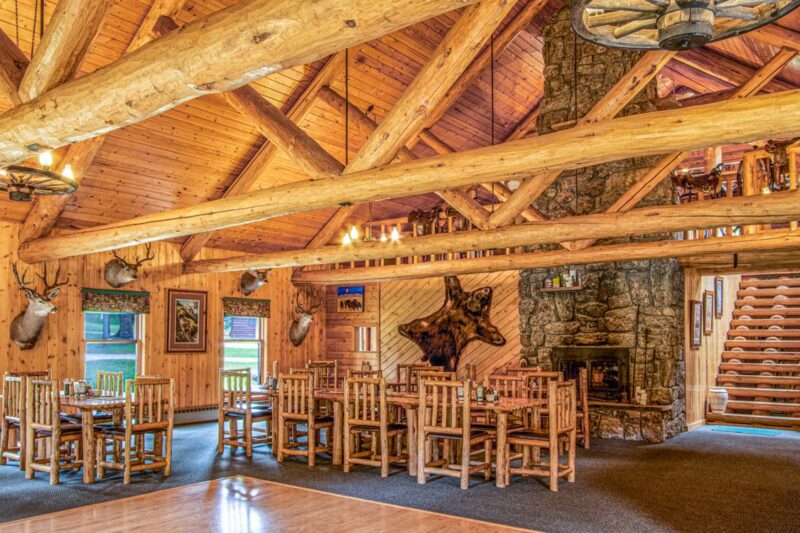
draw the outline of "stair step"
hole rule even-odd
[[[727,406],[727,410],[748,410],[768,412],[793,413],[800,415],[800,404],[796,403],[766,402],[758,401],[729,400]]]
[[[776,279],[743,279],[740,283],[740,288],[744,289],[752,287],[757,288],[776,288],[781,286],[796,287],[800,287],[800,277],[794,277],[796,278]]]
[[[725,423],[739,425],[751,425],[763,427],[777,427],[789,429],[800,429],[800,417],[782,416],[784,417],[746,414],[724,413],[708,413],[706,417],[706,421]]]
[[[725,348],[728,349],[736,347],[755,349],[764,348],[773,348],[781,350],[792,349],[796,349],[800,348],[800,341],[782,341],[738,340],[725,340]]]
[[[800,287],[796,288],[790,288],[786,289],[778,288],[755,288],[741,289],[737,291],[737,298],[743,298],[746,296],[755,296],[758,298],[764,298],[777,296],[800,297]]]
[[[735,319],[731,321],[730,325],[732,329],[734,329],[740,326],[745,326],[751,328],[756,328],[776,326],[780,326],[786,328],[800,328],[800,319]]]
[[[780,305],[787,308],[800,307],[800,298],[781,298],[778,297],[774,298],[741,298],[736,300],[735,304],[738,309],[744,306],[773,308],[773,306]]]
[[[724,362],[719,365],[720,372],[723,373],[728,371],[743,372],[766,372],[779,373],[783,372],[788,373],[796,373],[800,372],[800,364],[781,364],[777,363],[773,364],[757,363],[736,363]]]
[[[771,360],[776,362],[779,361],[800,361],[800,352],[775,352],[753,351],[752,352],[724,351],[722,354],[723,361],[728,361],[732,359],[737,359],[741,361],[756,361]]]
[[[729,341],[736,337],[757,338],[777,337],[780,338],[800,339],[800,329],[771,329],[740,330],[732,329],[728,333]]]
[[[741,398],[751,397],[755,398],[764,397],[772,398],[795,399],[800,400],[800,389],[788,389],[766,388],[740,387],[725,387],[730,397]]]
[[[755,317],[771,318],[772,316],[793,317],[800,317],[800,308],[795,308],[775,309],[771,308],[763,309],[765,308],[747,309],[737,309],[739,308],[733,310],[733,316],[736,317],[746,316]]]
[[[800,386],[800,376],[773,376],[751,375],[723,374],[717,376],[717,385],[723,385],[730,383],[745,385],[776,385],[783,388],[796,386]]]

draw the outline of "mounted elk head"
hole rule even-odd
[[[507,342],[496,326],[490,323],[490,309],[493,292],[489,286],[470,292],[464,291],[457,277],[449,276],[445,278],[445,301],[441,308],[431,315],[398,326],[398,333],[414,342],[424,351],[422,361],[430,361],[433,366],[444,366],[446,371],[456,371],[461,353],[470,342],[478,340],[496,346],[503,346]]]
[[[297,290],[297,304],[295,310],[298,316],[292,322],[290,327],[289,336],[291,341],[294,346],[299,346],[304,340],[313,321],[313,315],[318,312],[324,301],[324,297],[321,290],[311,286],[305,286]]]
[[[104,278],[109,285],[114,288],[119,288],[137,279],[138,275],[138,269],[144,262],[153,260],[155,256],[151,252],[151,246],[148,242],[146,246],[146,252],[145,257],[141,259],[137,256],[135,262],[129,262],[124,258],[118,255],[117,251],[112,251],[113,259],[106,263],[104,271]]]
[[[44,286],[41,293],[29,287],[30,282],[26,280],[27,268],[20,277],[15,261],[12,267],[18,286],[25,294],[28,300],[28,304],[26,310],[15,317],[11,324],[10,337],[21,350],[28,350],[34,347],[43,328],[48,315],[57,311],[56,306],[51,302],[61,291],[60,287],[66,284],[68,280],[59,281],[61,271],[59,267],[52,282],[48,280],[47,267],[45,263],[44,275],[38,275]]]
[[[270,269],[266,269],[264,270],[259,270],[247,271],[243,273],[240,279],[240,289],[245,296],[248,296],[267,283],[267,277]]]

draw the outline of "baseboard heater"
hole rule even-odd
[[[203,422],[216,421],[218,418],[218,409],[216,405],[212,405],[210,406],[203,406],[184,408],[175,410],[174,421],[175,425],[181,425],[199,423]]]

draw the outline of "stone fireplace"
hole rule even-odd
[[[588,396],[590,400],[607,400],[619,402],[627,402],[631,397],[628,378],[629,374],[629,365],[630,349],[626,347],[608,346],[563,346],[552,348],[552,363],[553,369],[563,372],[566,380],[577,379],[581,368],[587,368]]]
[[[524,270],[520,277],[520,309],[522,356],[531,364],[573,372],[578,365],[576,355],[584,356],[581,365],[597,363],[596,379],[606,381],[594,391],[590,409],[593,433],[605,437],[660,442],[685,430],[683,327],[683,276],[675,260],[653,260],[593,264],[553,269]],[[641,56],[641,52],[600,47],[577,38],[571,28],[568,9],[564,8],[549,21],[544,30],[545,91],[537,126],[540,134],[571,126],[571,121],[586,114],[593,106]],[[657,161],[658,156],[614,162],[564,173],[535,203],[535,207],[550,217],[603,212],[648,169]],[[545,279],[571,268],[580,275],[581,286],[567,291],[542,291]],[[650,83],[620,115],[627,115],[652,111],[657,96],[655,83]],[[665,181],[638,205],[670,204],[674,202],[671,186]],[[641,406],[633,400],[637,387],[647,391],[647,403]],[[625,351],[615,367],[607,362]],[[619,372],[619,384],[612,387],[613,372]],[[619,243],[626,239],[615,239],[599,243]],[[670,235],[649,236],[662,240]]]

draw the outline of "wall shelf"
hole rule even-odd
[[[551,288],[544,287],[540,288],[541,292],[568,292],[582,290],[584,286],[573,286],[571,287],[549,287]]]

